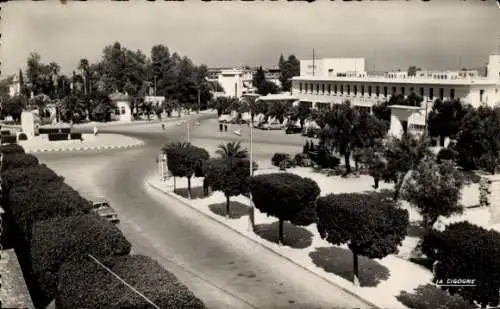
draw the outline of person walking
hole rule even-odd
[[[97,136],[98,134],[98,130],[97,126],[94,126],[93,131],[94,136]]]
[[[165,125],[163,122],[161,125],[163,132],[165,129]]]

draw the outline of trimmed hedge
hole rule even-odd
[[[80,196],[78,192],[66,184],[59,182],[53,182],[42,186],[36,186],[28,190],[16,186],[11,189],[9,193],[9,204],[12,215],[18,226],[23,234],[24,238],[29,241],[31,238],[31,230],[32,226],[35,222],[57,217],[63,217],[78,214],[91,212],[91,203],[87,200]]]
[[[6,136],[1,136],[0,139],[2,144],[16,144],[17,142],[17,137],[12,135],[4,135]]]
[[[42,163],[41,165],[39,165],[16,169],[12,169],[6,170],[1,173],[2,180],[2,184],[4,192],[8,192],[12,188],[15,186],[17,190],[22,190],[23,188],[29,190],[37,186],[42,186],[49,183],[56,182],[62,183],[65,179],[63,177],[58,175],[52,170]]]
[[[61,268],[59,275],[60,280],[55,302],[57,309],[72,309],[76,308],[85,309],[152,309],[151,305],[94,261],[89,259],[88,261],[65,263]],[[162,268],[159,264],[148,257],[138,255],[105,258],[99,261],[147,297],[158,306],[163,309],[203,309],[207,307],[198,298],[171,273]]]
[[[4,154],[17,153],[25,153],[25,151],[23,147],[17,144],[9,144],[7,145],[0,145],[0,153]]]
[[[48,140],[51,141],[55,141],[68,140],[69,134],[65,133],[50,133],[52,134],[48,134]]]
[[[64,129],[62,127],[61,130],[58,128],[39,128],[38,132],[40,133],[38,134],[50,134],[65,133],[65,131],[61,131]]]
[[[47,304],[54,298],[58,283],[58,273],[61,266],[64,262],[84,258],[89,254],[99,258],[117,255],[126,255],[130,253],[131,245],[118,228],[103,218],[94,213],[72,216],[60,218],[56,218],[37,222],[33,225],[31,245],[31,261],[33,266],[33,270],[39,284],[41,291],[46,299]]]
[[[82,139],[82,133],[70,133],[70,139],[74,140],[75,139]]]
[[[411,309],[469,309],[475,307],[458,295],[451,295],[447,292],[432,285],[428,284],[419,286],[415,289],[414,293],[410,293],[402,291],[396,298],[407,307]]]
[[[38,158],[33,155],[29,154],[17,153],[12,153],[10,154],[4,154],[3,156],[2,167],[2,171],[4,171],[12,169],[28,167],[33,166],[38,166],[39,162]]]
[[[287,160],[291,160],[291,158],[289,154],[285,153],[275,153],[272,158],[271,161],[273,165],[279,167],[281,162]]]
[[[10,136],[11,134],[10,130],[1,130],[0,133],[1,136]]]
[[[18,136],[18,140],[21,141],[27,140],[28,139],[26,134],[24,133],[20,133]]]

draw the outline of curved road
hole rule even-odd
[[[104,128],[100,132],[122,133],[143,139],[146,143],[144,147],[132,150],[78,153],[43,153],[37,155],[40,160],[65,177],[67,182],[89,198],[105,196],[118,211],[122,220],[120,227],[133,246],[134,253],[148,255],[172,272],[212,309],[233,308],[291,309],[342,308],[369,308],[370,306],[347,293],[289,262],[249,240],[172,199],[145,186],[144,179],[156,171],[155,157],[163,145],[172,140],[184,139],[186,132],[185,126],[172,126],[163,133],[158,123],[152,124]],[[299,136],[284,137],[283,132],[270,132],[256,131],[254,138],[254,148],[255,160],[269,161],[272,153],[280,151],[295,153],[300,151],[305,139]],[[203,120],[201,126],[193,126],[191,130],[191,141],[196,145],[212,148],[226,140],[244,140],[245,136],[239,137],[231,133],[219,133],[215,120]],[[243,128],[241,133],[246,134],[247,129]]]

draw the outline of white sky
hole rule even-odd
[[[184,2],[144,1],[113,2],[108,0],[91,0],[87,2],[69,2],[65,6],[56,1],[11,1],[2,5],[0,27],[2,35],[1,57],[3,74],[11,74],[26,68],[26,57],[34,50],[41,55],[43,62],[57,61],[62,67],[64,73],[69,73],[76,67],[80,58],[88,58],[91,62],[100,59],[103,47],[117,41],[131,49],[142,49],[147,55],[154,44],[166,44],[172,52],[176,51],[191,58],[197,64],[203,63],[211,67],[244,64],[253,65],[276,66],[280,53],[287,55],[292,53],[301,58],[312,58],[312,49],[315,48],[317,58],[341,56],[348,57],[366,57],[367,69],[386,70],[397,68],[405,69],[411,64],[430,69],[458,68],[460,61],[463,67],[477,67],[486,65],[489,54],[498,53],[500,44],[500,10],[493,0],[434,0],[427,2],[416,0],[369,1],[351,2],[318,0],[314,3],[281,1],[231,2],[188,0]]]

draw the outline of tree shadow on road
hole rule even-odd
[[[328,272],[332,273],[352,282],[353,280],[353,258],[351,250],[335,247],[323,247],[317,249],[309,254],[314,264]],[[390,275],[389,269],[375,261],[362,256],[358,256],[359,268],[359,277],[360,285],[366,287],[374,287],[383,281],[388,279]]]
[[[236,201],[231,201],[230,204],[230,219],[238,219],[244,216],[249,214],[250,207],[246,205]],[[226,202],[222,202],[224,203],[212,204],[208,206],[211,211],[215,214],[219,215],[220,216],[226,217]]]
[[[288,246],[295,249],[303,249],[307,248],[312,245],[313,234],[308,230],[304,228],[296,226],[288,222],[284,222],[283,227],[283,237],[284,245]],[[278,234],[279,224],[277,220],[276,222],[269,224],[259,224],[255,226],[255,233],[262,238],[266,240],[271,242],[278,243]]]
[[[204,198],[212,196],[211,195],[211,190],[209,189],[208,193],[209,193],[206,197],[204,196],[204,192],[203,187],[197,186],[199,187],[192,187],[191,190],[191,198],[194,199],[200,199]],[[174,190],[174,193],[186,199],[188,199],[188,189],[186,188],[178,188]]]

